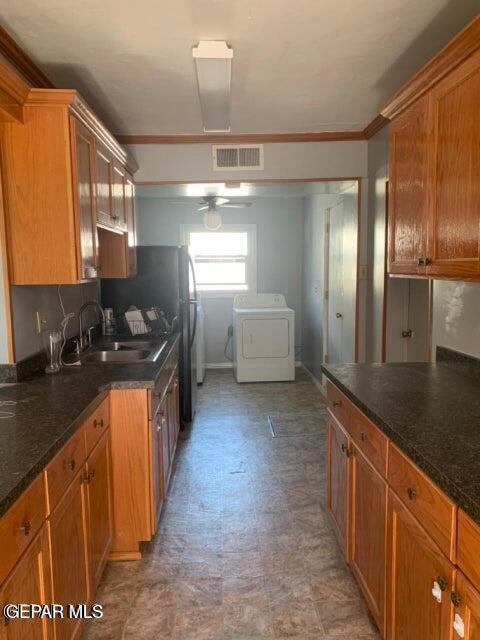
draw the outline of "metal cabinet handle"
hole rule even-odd
[[[28,536],[31,530],[31,524],[29,520],[24,520],[26,521],[23,521],[20,527],[20,531],[26,536]]]
[[[422,257],[420,258],[418,258],[417,263],[418,266],[425,266],[426,259]]]
[[[432,259],[431,259],[427,257],[425,259],[425,266],[427,266],[432,263]]]
[[[407,490],[407,494],[410,500],[414,500],[417,496],[417,494],[416,490],[412,487],[408,487]]]
[[[332,404],[333,407],[340,407],[342,406],[342,402],[338,400],[334,400]]]
[[[351,456],[352,453],[347,445],[343,444],[342,443],[341,448],[342,452],[345,453],[345,454],[347,458]]]
[[[454,591],[452,591],[451,596],[451,600],[452,604],[456,607],[459,607],[462,601],[462,597],[461,596],[458,592]]]
[[[68,462],[67,464],[68,468],[72,471],[74,471],[76,467],[76,462],[74,458],[71,458]]]
[[[367,438],[365,433],[363,431],[361,434],[361,438],[362,442],[365,442]]]
[[[448,585],[448,583],[446,579],[442,576],[438,576],[436,579],[436,581],[442,592],[445,591]]]
[[[339,312],[336,312],[335,316],[337,317],[335,318],[342,318],[343,316],[343,314]]]
[[[98,427],[102,427],[104,426],[104,422],[103,418],[99,420],[95,419],[94,420],[93,424],[95,428]]]

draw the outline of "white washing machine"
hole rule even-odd
[[[294,351],[295,329],[295,311],[287,307],[284,295],[280,294],[237,294],[234,299],[233,308],[234,348],[234,369],[237,382],[288,381],[295,379],[295,355]]]

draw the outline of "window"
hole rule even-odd
[[[194,262],[197,285],[198,290],[208,297],[221,297],[244,291],[256,291],[256,242],[255,225],[224,225],[220,231],[210,232],[199,226],[184,228],[184,237]]]

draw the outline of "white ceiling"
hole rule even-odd
[[[232,133],[319,131],[361,129],[376,116],[381,103],[478,12],[478,0],[71,0],[0,0],[0,21],[58,86],[77,88],[116,133],[201,133],[202,125],[191,48],[201,39],[225,39],[233,48],[231,121]]]
[[[207,195],[217,195],[229,198],[233,201],[249,198],[276,197],[287,198],[302,197],[308,195],[315,195],[343,193],[356,187],[356,183],[351,181],[342,181],[338,181],[258,183],[241,182],[238,188],[232,188],[226,183],[200,183],[153,185],[141,185],[136,187],[136,195],[141,197],[154,198],[165,198],[173,200],[194,198],[198,200]]]

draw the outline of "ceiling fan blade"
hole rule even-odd
[[[209,210],[207,209],[211,208],[207,205],[203,206],[202,206],[197,209],[197,211]]]
[[[169,201],[169,204],[172,205],[185,205],[189,203],[185,200],[183,201]]]
[[[234,203],[219,205],[223,208],[246,208],[250,207],[254,203],[250,202],[246,202],[242,203]]]
[[[216,197],[215,198],[215,204],[218,205],[223,205],[229,202],[229,200],[230,199],[218,196]]]

